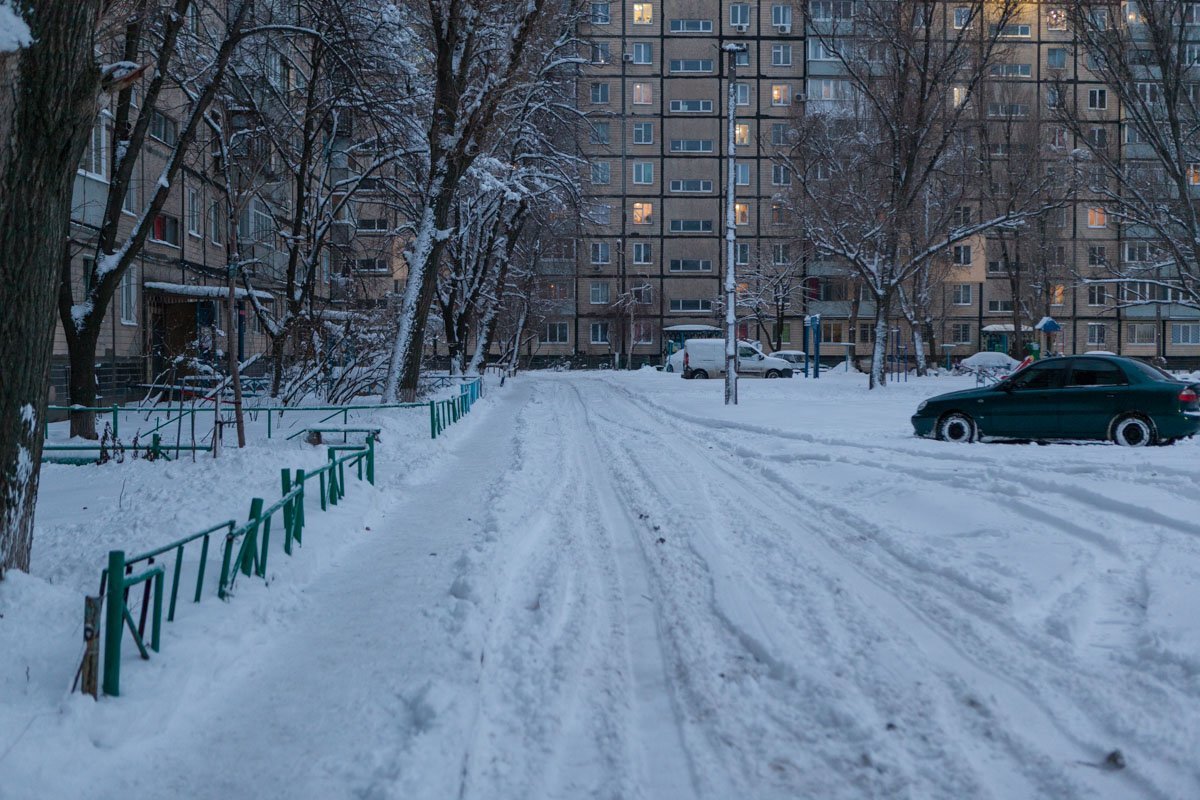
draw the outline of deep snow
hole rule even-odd
[[[867,393],[864,376],[833,372],[814,380],[742,381],[736,409],[722,406],[722,383],[642,373],[527,374],[510,383],[435,443],[400,427],[384,434],[377,490],[353,485],[337,512],[309,515],[314,532],[297,558],[273,560],[269,586],[244,584],[233,602],[189,606],[167,630],[162,655],[143,663],[126,651],[125,696],[100,702],[65,694],[76,663],[81,607],[133,498],[150,500],[133,531],[154,542],[156,512],[187,521],[215,497],[238,517],[256,484],[224,476],[209,463],[49,469],[44,478],[33,574],[0,586],[0,798],[57,797],[520,798],[1187,798],[1200,796],[1200,591],[1196,443],[1135,452],[1104,445],[951,445],[912,438],[907,417],[922,397],[974,384],[954,377],[916,380]],[[241,454],[266,488],[305,451],[291,445]],[[1119,748],[1127,768],[1105,769],[1102,761]]]

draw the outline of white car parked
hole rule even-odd
[[[686,379],[703,379],[724,374],[725,366],[725,341],[720,339],[690,339],[685,341],[683,351],[685,357],[681,375]],[[740,341],[738,345],[738,375],[756,375],[767,378],[793,377],[793,365],[788,361],[763,354],[753,342]]]

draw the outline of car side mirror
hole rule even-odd
[[[997,389],[1006,393],[1010,393],[1013,392],[1014,388],[1013,384],[1009,381],[1005,380],[997,384]]]
[[[765,356],[764,356],[760,353],[758,353],[756,359],[759,360],[764,360]]]

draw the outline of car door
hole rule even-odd
[[[1066,360],[1056,359],[1034,364],[1019,372],[999,386],[996,392],[988,398],[985,404],[987,419],[981,421],[981,430],[988,435],[1032,439],[1059,437],[1059,403],[1067,366]]]
[[[738,350],[738,369],[739,373],[752,374],[758,375],[763,373],[763,359],[761,355],[758,351],[751,347],[739,345]]]
[[[1095,439],[1107,438],[1109,425],[1119,409],[1123,399],[1129,392],[1129,382],[1124,372],[1117,363],[1102,358],[1081,357],[1069,359],[1070,366],[1061,395],[1059,411],[1061,434],[1064,438]]]

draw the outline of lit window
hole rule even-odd
[[[1089,207],[1087,210],[1087,226],[1090,228],[1103,228],[1107,226],[1107,217],[1106,210],[1102,207]]]
[[[771,105],[776,106],[787,106],[791,104],[792,95],[791,94],[791,88],[789,84],[773,84],[771,87]]]
[[[633,3],[633,24],[649,25],[653,23],[653,3]]]
[[[1189,185],[1195,186],[1200,184],[1200,163],[1192,163],[1188,165],[1187,174],[1187,178]]]
[[[646,202],[638,202],[633,204],[633,216],[632,223],[636,225],[644,225],[651,224],[653,212],[653,204]]]
[[[739,123],[735,125],[735,145],[740,146],[745,146],[749,145],[750,136],[749,133],[749,125],[746,123]]]
[[[749,205],[746,203],[735,203],[735,224],[740,226],[749,224]]]
[[[1065,9],[1061,8],[1051,8],[1047,13],[1047,28],[1051,31],[1065,31],[1067,28],[1067,15]]]
[[[1050,299],[1051,305],[1060,306],[1064,304],[1065,290],[1065,286],[1061,284],[1057,284],[1050,287]]]
[[[653,96],[652,85],[649,83],[638,82],[633,84],[633,104],[638,105],[650,105],[653,101]]]

